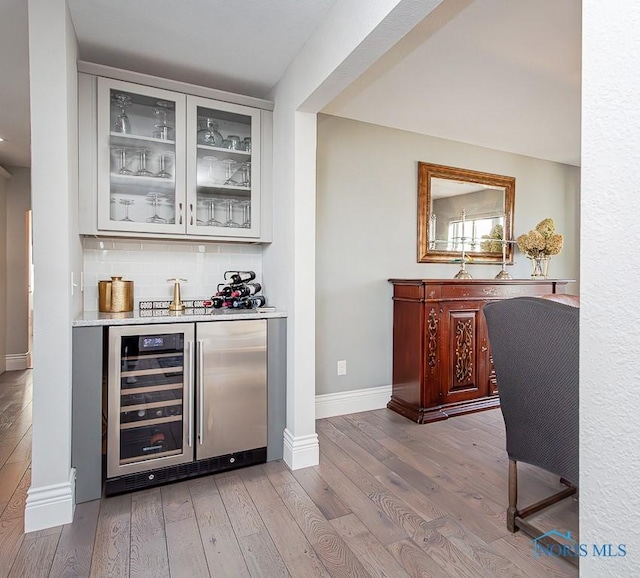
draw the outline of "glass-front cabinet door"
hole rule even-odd
[[[235,237],[260,237],[260,111],[253,108],[210,100],[193,96],[187,96],[187,233],[197,235]]]
[[[109,331],[107,478],[188,462],[193,459],[193,393],[194,387],[193,348],[194,332],[192,324],[112,327]]]
[[[185,233],[185,223],[185,95],[135,84],[103,78],[98,78],[98,227],[103,230],[126,231],[148,233]]]

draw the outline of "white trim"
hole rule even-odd
[[[121,69],[79,60],[77,64],[78,72],[155,87],[216,100],[244,105],[265,110],[273,110],[275,105],[272,101],[263,99],[192,84]]]
[[[31,487],[27,493],[25,512],[25,533],[31,532],[65,524],[72,523],[75,507],[75,468],[71,468],[68,482],[37,488]]]
[[[284,454],[283,458],[288,467],[293,470],[314,466],[319,464],[319,444],[317,434],[311,434],[294,438],[288,429],[284,429]]]
[[[385,408],[390,400],[392,389],[392,385],[388,385],[328,394],[316,395],[316,419],[318,419],[342,415]]]
[[[26,370],[29,366],[30,352],[19,354],[6,354],[6,370],[9,371]]]

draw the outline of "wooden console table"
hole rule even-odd
[[[499,401],[486,324],[482,310],[485,303],[495,300],[523,296],[535,296],[552,293],[564,293],[568,280],[519,280],[389,279],[393,286],[393,383],[391,399],[387,407],[418,423],[425,423],[446,419],[455,415],[499,407]]]

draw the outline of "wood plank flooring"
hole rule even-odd
[[[534,558],[531,539],[521,533],[511,535],[506,529],[507,457],[504,449],[504,430],[500,410],[492,410],[426,425],[417,425],[386,409],[316,421],[321,453],[319,466],[292,472],[280,461],[78,505],[73,524],[24,535],[23,512],[30,476],[31,424],[31,372],[7,372],[0,376],[0,577],[186,577],[386,577],[575,577],[578,569],[559,558]],[[544,530],[553,528],[578,534],[578,502],[569,499],[538,515],[535,523]],[[520,465],[520,498],[532,502],[560,486],[554,477],[536,468]]]

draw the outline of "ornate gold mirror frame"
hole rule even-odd
[[[427,163],[418,162],[418,262],[430,263],[439,262],[454,262],[461,259],[463,244],[467,263],[502,263],[502,240],[508,241],[505,245],[506,263],[513,264],[513,228],[515,189],[515,178],[511,177]]]

